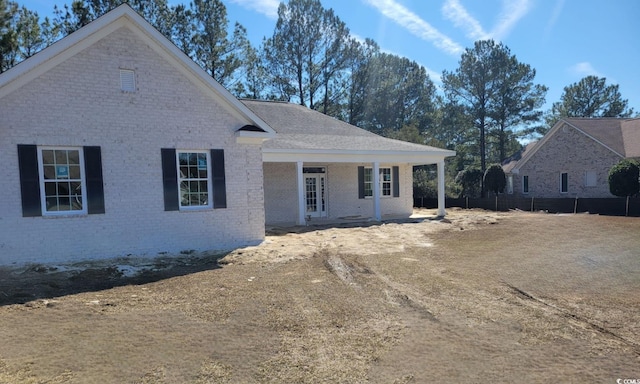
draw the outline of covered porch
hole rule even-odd
[[[282,151],[273,152],[263,149],[263,167],[265,183],[265,216],[267,224],[293,224],[300,225],[363,221],[378,221],[409,218],[413,212],[413,166],[437,163],[438,191],[438,201],[437,216],[445,216],[445,196],[444,157],[441,153],[431,155],[382,151],[375,153],[339,153],[335,150],[331,153],[286,153]]]

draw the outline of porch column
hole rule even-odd
[[[374,161],[372,170],[373,176],[373,189],[374,211],[374,217],[376,221],[381,221],[380,195],[380,180],[379,163]]]
[[[297,225],[306,225],[305,215],[306,211],[305,196],[305,186],[303,172],[303,162],[299,160],[296,164],[297,168],[297,180],[298,202],[298,214]]]
[[[439,217],[443,217],[446,215],[445,208],[445,165],[444,160],[437,163],[438,190],[438,209],[437,214]]]

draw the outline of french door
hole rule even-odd
[[[304,173],[305,184],[306,216],[313,217],[326,217],[327,212],[326,207],[326,195],[325,191],[326,187],[326,178],[324,173]]]

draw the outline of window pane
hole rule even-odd
[[[57,183],[57,189],[58,195],[63,195],[68,196],[69,194],[69,183],[59,182],[61,183]]]
[[[46,211],[58,211],[58,204],[57,197],[47,197],[46,200]]]
[[[208,187],[208,154],[205,152],[179,152],[178,157],[180,164],[180,204],[183,207],[198,206],[205,206],[209,205]]]
[[[71,210],[70,200],[69,197],[60,197],[58,198],[59,204],[59,209],[57,210],[63,211],[67,211]]]
[[[72,179],[76,179],[76,180],[80,179],[80,166],[78,165],[71,165],[73,166],[69,166],[69,178]]]
[[[67,155],[67,151],[65,150],[55,150],[55,160],[56,164],[68,164]]]
[[[54,151],[52,150],[43,150],[42,152],[43,164],[54,164]]]
[[[68,153],[69,164],[75,165],[79,165],[80,164],[79,155],[79,151],[75,150],[69,150]]]
[[[51,166],[44,166],[44,179],[48,179],[48,180],[57,178],[56,177],[56,171],[55,166]]]
[[[45,185],[45,196],[54,196],[57,194],[57,190],[56,183],[46,182]]]

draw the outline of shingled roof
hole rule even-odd
[[[455,155],[454,151],[443,149],[386,138],[300,105],[283,102],[250,100],[242,99],[243,103],[278,133],[276,137],[266,141],[263,145],[264,152],[274,151],[278,152],[282,151],[342,153],[357,153],[366,152],[424,154],[432,154],[446,157]]]
[[[504,161],[502,164],[503,170],[508,173],[518,169],[532,157],[535,152],[545,144],[548,139],[564,126],[570,126],[616,154],[622,158],[640,158],[640,118],[563,118],[557,122],[545,136],[541,140],[531,143],[520,151]]]
[[[631,118],[627,119],[619,118],[565,118],[564,121],[568,124],[581,131],[617,153],[623,157],[628,158],[640,157],[640,118]]]

